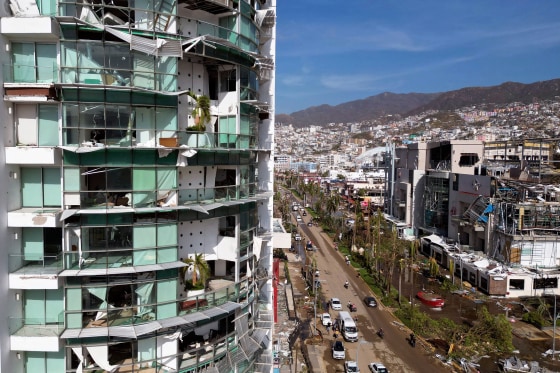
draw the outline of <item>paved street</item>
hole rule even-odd
[[[306,224],[309,220],[309,216],[305,216],[303,223],[298,226],[306,239],[310,239],[319,249],[313,254],[310,250],[304,254],[315,255],[320,276],[322,291],[326,299],[333,297],[340,298],[346,311],[346,302],[350,301],[358,306],[358,311],[351,314],[358,317],[358,326],[360,342],[356,343],[344,342],[346,349],[346,360],[356,360],[357,355],[361,372],[369,372],[368,363],[373,362],[381,362],[386,365],[390,372],[407,372],[434,373],[451,371],[450,367],[445,366],[435,358],[429,346],[418,343],[414,349],[407,342],[409,331],[399,323],[389,311],[382,306],[371,308],[366,307],[363,302],[363,298],[371,293],[352,267],[345,264],[343,256],[338,252],[334,250],[333,243],[327,235],[321,232],[320,227],[310,227]],[[321,346],[324,350],[323,359],[326,370],[330,372],[343,371],[343,361],[337,361],[332,358],[330,347],[333,340],[332,332],[328,335],[325,329],[317,318],[318,328],[322,331],[325,338]],[[301,255],[298,260],[295,255],[290,255],[291,278],[301,280]],[[383,339],[377,336],[376,331],[381,327],[386,332]],[[336,318],[338,311],[330,310],[331,318]],[[351,284],[349,289],[344,288],[345,279]],[[317,315],[323,312],[318,309]]]

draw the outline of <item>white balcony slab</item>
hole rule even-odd
[[[4,17],[0,19],[0,32],[4,35],[10,37],[16,37],[19,39],[24,39],[46,41],[50,40],[57,41],[59,38],[59,28],[54,18],[43,16],[38,16],[34,17]]]
[[[16,272],[14,273],[10,273],[9,278],[9,289],[58,289],[60,286],[59,276],[57,274],[53,274],[41,273],[43,274],[21,273]]]
[[[41,227],[50,228],[61,227],[62,223],[60,220],[60,216],[63,210],[54,208],[52,209],[30,208],[23,208],[21,209],[8,212],[8,227]]]
[[[33,351],[54,352],[58,352],[60,347],[60,341],[56,333],[52,333],[56,335],[32,336],[26,336],[14,335],[10,336],[10,347],[12,351]],[[37,328],[44,328],[41,326],[33,326],[36,334],[38,332]],[[22,329],[28,328],[32,326],[26,326]]]
[[[62,157],[62,151],[54,147],[6,147],[5,150],[6,160],[6,164],[19,164],[23,165],[27,164],[34,165],[61,165]]]

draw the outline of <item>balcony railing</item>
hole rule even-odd
[[[147,303],[140,305],[130,305],[119,307],[115,307],[111,306],[107,308],[97,309],[91,309],[79,311],[67,311],[66,314],[67,325],[76,329],[75,320],[81,320],[81,328],[88,328],[114,326],[126,326],[140,324],[156,320],[158,319],[158,311],[163,309],[166,315],[163,319],[169,317],[169,307],[165,307],[172,305],[175,310],[172,316],[179,316],[201,311],[211,308],[219,306],[228,302],[238,302],[245,299],[252,294],[252,287],[250,287],[247,278],[241,282],[211,291],[207,291],[199,295],[184,297],[174,301],[153,303]],[[74,321],[69,323],[68,320]]]
[[[28,84],[32,83],[41,84],[45,84],[58,82],[58,66],[55,64],[46,66],[42,65],[8,64],[3,64],[3,69],[4,83],[22,83]]]
[[[133,208],[141,208],[164,207],[172,208],[178,206],[185,206],[197,204],[201,205],[222,202],[241,200],[248,198],[253,197],[257,194],[257,183],[248,183],[247,184],[227,186],[220,186],[212,188],[182,188],[163,191],[149,190],[112,190],[104,192],[96,191],[84,191],[80,192],[80,208],[86,209],[90,208],[103,209],[124,208],[128,207]]]
[[[62,312],[50,318],[48,316],[44,318],[20,318],[8,317],[8,323],[9,331],[10,335],[25,337],[56,337],[60,335],[64,329],[64,313]]]
[[[64,146],[85,147],[105,147],[116,148],[131,147],[154,148],[160,146],[164,146],[170,148],[187,147],[197,149],[256,150],[258,146],[257,136],[253,135],[237,134],[217,132],[207,132],[175,131],[173,137],[156,133],[156,129],[150,130],[139,130],[133,129],[129,130],[121,128],[88,128],[82,129],[65,127],[63,130]],[[140,143],[137,138],[132,135],[133,132],[139,135],[139,131],[144,133],[142,135],[150,139]],[[102,138],[91,139],[91,135],[94,131],[101,134]],[[52,131],[58,131],[55,127]],[[79,143],[77,139],[83,139]]]
[[[9,254],[8,262],[10,271],[10,273],[15,273],[21,275],[50,275],[59,273],[63,269],[62,257],[62,253],[54,255],[50,255],[32,256],[28,254]]]

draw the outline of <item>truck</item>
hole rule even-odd
[[[340,311],[338,315],[337,322],[340,329],[342,335],[345,340],[349,342],[358,342],[358,333],[356,324],[354,320],[351,316],[349,312],[345,311]]]

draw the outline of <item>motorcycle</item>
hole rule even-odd
[[[347,290],[349,288],[349,284],[347,280],[344,285],[344,286]]]
[[[416,342],[416,338],[414,334],[410,334],[409,343],[412,347],[415,347]]]
[[[384,336],[384,332],[383,329],[380,328],[377,332],[377,334],[382,340]]]

